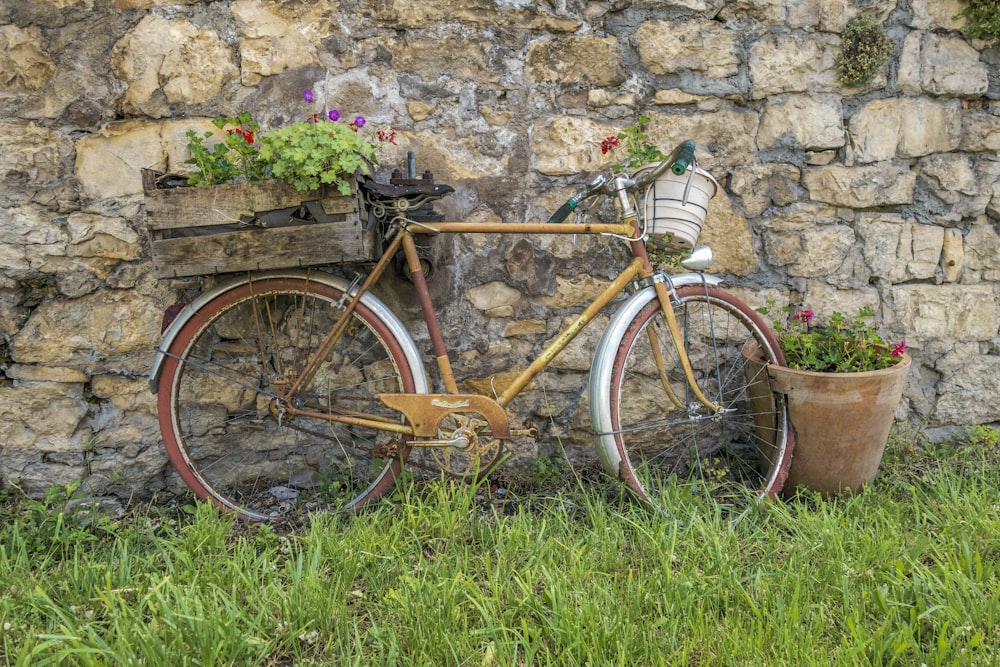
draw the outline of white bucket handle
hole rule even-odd
[[[689,168],[690,173],[687,180],[684,191],[682,201],[682,205],[684,206],[688,205],[688,199],[695,175],[697,171],[697,166],[696,159],[692,158]]]

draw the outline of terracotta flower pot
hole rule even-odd
[[[772,390],[787,397],[790,421],[795,430],[796,442],[785,491],[791,494],[799,484],[827,496],[854,491],[875,478],[902,393],[911,362],[910,356],[903,354],[899,363],[889,368],[874,371],[843,373],[824,373],[798,370],[781,366],[767,365],[768,386],[750,393],[769,397]],[[743,350],[748,364],[761,368],[763,360],[751,345]]]

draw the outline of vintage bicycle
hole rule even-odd
[[[425,222],[412,212],[451,191],[447,186],[386,187],[368,183],[367,201],[381,213],[384,252],[366,274],[351,279],[322,270],[281,270],[240,275],[209,289],[187,305],[166,330],[150,373],[165,448],[182,479],[196,495],[251,521],[279,520],[307,511],[355,511],[386,494],[405,468],[472,479],[488,474],[501,459],[506,442],[539,435],[534,427],[513,428],[505,408],[596,316],[616,301],[620,303],[595,350],[589,382],[590,415],[597,453],[605,470],[643,501],[656,504],[665,485],[688,482],[724,503],[746,507],[779,493],[791,460],[793,437],[784,400],[758,380],[767,363],[784,363],[775,336],[757,313],[721,287],[721,278],[708,274],[711,250],[699,246],[682,263],[686,271],[672,276],[650,265],[646,247],[648,236],[636,200],[664,172],[694,173],[694,143],[679,145],[663,163],[632,174],[601,173],[545,223]],[[505,389],[491,396],[460,392],[415,240],[418,234],[606,235],[625,245],[632,259],[605,288]],[[425,367],[424,356],[400,318],[371,292],[398,254],[405,258],[415,300],[420,305],[437,372],[433,384]],[[616,223],[564,222],[582,202],[611,197],[618,217]]]

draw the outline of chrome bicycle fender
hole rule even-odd
[[[155,353],[148,379],[151,392],[156,394],[158,390],[158,382],[167,356],[166,352],[185,324],[193,317],[196,312],[210,301],[227,292],[250,282],[246,276],[238,276],[230,280],[219,284],[201,294],[181,310],[165,331],[160,344]],[[428,393],[430,385],[419,351],[411,336],[397,316],[379,299],[370,292],[361,296],[361,303],[381,319],[382,319],[399,342],[410,366],[415,372],[414,380],[416,393]],[[253,281],[269,278],[299,278],[323,284],[345,292],[350,288],[350,282],[341,277],[318,271],[307,272],[303,270],[293,269],[289,270],[278,270],[254,274]]]
[[[610,380],[613,363],[618,344],[632,320],[650,301],[657,298],[655,286],[649,285],[630,297],[612,318],[602,335],[595,352],[590,372],[589,391],[591,422],[597,454],[606,472],[618,480],[621,458],[613,433],[602,433],[599,424],[611,422]],[[716,276],[698,273],[685,273],[671,276],[660,275],[669,286],[675,288],[694,285],[720,286],[723,280]]]

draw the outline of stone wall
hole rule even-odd
[[[315,90],[318,103],[397,128],[400,146],[382,157],[387,171],[413,149],[419,165],[458,191],[438,208],[452,219],[543,220],[593,171],[605,165],[598,142],[645,112],[660,146],[695,138],[702,163],[725,187],[713,202],[703,239],[717,248],[717,267],[748,302],[805,305],[823,316],[869,304],[881,312],[888,337],[906,339],[915,361],[899,416],[934,430],[1000,420],[1000,77],[998,44],[967,40],[961,35],[960,0],[552,0],[534,3],[511,0],[219,0],[0,0],[0,485],[18,480],[32,492],[80,478],[92,494],[143,497],[180,488],[163,454],[146,377],[164,309],[178,300],[183,286],[151,277],[138,169],[184,170],[186,129],[208,129],[210,117],[251,109],[266,126],[305,116],[301,91]],[[522,366],[609,276],[621,254],[615,242],[565,238],[517,239],[484,236],[435,240],[433,296],[444,304],[458,372],[468,389],[486,391],[506,376],[491,377],[490,369]],[[599,327],[586,332],[515,406],[543,428],[541,441],[513,443],[518,459],[565,447],[575,453],[589,448],[584,380]],[[833,66],[845,23],[864,11],[886,22],[893,45],[893,57],[875,81],[857,90],[839,85]],[[383,296],[413,318],[416,310],[390,283]]]

